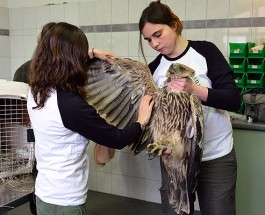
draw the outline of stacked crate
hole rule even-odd
[[[262,50],[248,50],[248,61],[247,72],[246,87],[248,88],[265,87],[265,67],[264,69],[265,63],[265,49],[264,46]],[[249,47],[249,49],[255,46],[256,45],[252,43]]]
[[[247,42],[249,43],[229,43],[230,48],[230,52],[229,61],[230,66],[234,72],[235,81],[237,85],[241,92],[242,92],[248,89],[255,88],[265,87],[265,47],[261,50],[250,50],[250,48],[254,47],[256,43]],[[238,110],[239,114],[244,112],[244,104],[242,100],[240,109]]]

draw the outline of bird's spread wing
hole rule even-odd
[[[153,95],[157,92],[148,66],[140,62],[134,60],[122,58],[114,58],[112,63],[98,59],[93,59],[88,68],[88,86],[87,84],[88,95],[87,102],[93,106],[98,112],[100,116],[104,118],[107,122],[120,128],[123,128],[127,125],[137,120],[138,108],[142,97],[147,94]],[[138,151],[141,145],[141,141],[132,146],[132,150]],[[142,135],[146,137],[146,134]]]

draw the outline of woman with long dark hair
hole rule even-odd
[[[89,173],[87,163],[87,154],[85,150],[89,140],[99,143],[108,147],[120,149],[138,140],[142,132],[142,127],[148,123],[151,114],[153,103],[151,96],[147,96],[143,97],[139,110],[138,121],[128,126],[123,129],[119,129],[109,124],[102,118],[98,114],[95,109],[86,102],[86,86],[88,78],[87,73],[87,66],[90,62],[90,58],[88,54],[88,42],[84,33],[76,26],[63,22],[59,22],[54,25],[43,37],[39,42],[34,54],[30,65],[29,82],[31,89],[28,96],[27,106],[35,137],[35,152],[38,171],[35,188],[37,210],[37,214],[65,215],[86,214],[85,203],[87,197],[88,183],[88,177]]]

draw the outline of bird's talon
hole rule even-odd
[[[153,159],[162,155],[162,154],[166,149],[166,147],[164,146],[162,146],[156,143],[151,143],[153,144],[148,144],[147,147],[147,152],[149,156],[150,159]]]

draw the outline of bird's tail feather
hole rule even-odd
[[[186,175],[187,175],[187,161],[183,160],[184,163],[178,165],[184,167],[182,168],[177,168],[171,169],[173,168],[167,168],[167,166],[165,165],[169,176],[168,195],[169,202],[173,209],[175,210],[176,214],[181,215],[189,214],[190,212],[190,205],[188,187]]]

